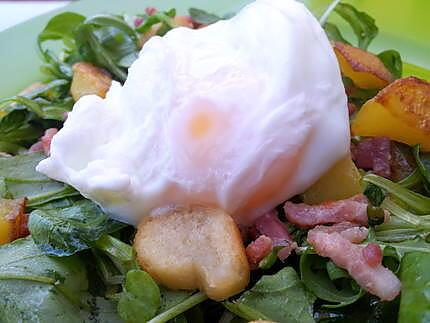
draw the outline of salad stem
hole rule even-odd
[[[334,0],[328,7],[324,13],[322,15],[319,20],[321,26],[325,26],[324,25],[326,22],[331,13],[336,7],[339,4],[340,0]]]
[[[200,292],[198,292],[190,297],[184,301],[176,305],[164,312],[158,315],[149,321],[147,322],[150,323],[163,323],[168,321],[191,308],[204,301],[208,298],[207,297],[204,293]]]

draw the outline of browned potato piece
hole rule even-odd
[[[104,98],[111,85],[112,79],[108,72],[97,67],[89,63],[85,62],[80,62],[73,65],[73,78],[70,91],[73,98],[76,101],[83,96],[88,95],[94,94]]]
[[[134,243],[140,265],[157,281],[168,288],[189,290],[200,289],[210,298],[218,301],[223,300],[240,292],[246,287],[249,281],[250,270],[242,240],[238,229],[232,218],[222,210],[200,206],[174,208],[163,210],[159,215],[146,217],[139,225]]]
[[[339,62],[340,68],[343,75],[351,79],[357,87],[364,89],[381,89],[393,81],[393,77],[390,72],[379,58],[375,55],[371,53],[355,47],[339,42],[334,42],[334,50]]]
[[[326,173],[303,194],[304,202],[307,204],[319,204],[326,201],[339,200],[346,199],[362,192],[361,184],[360,183],[361,177],[359,172],[352,160],[350,155],[349,155],[339,161]]]
[[[377,96],[365,103],[352,121],[351,128],[353,135],[360,136],[385,136],[395,141],[401,142],[410,145],[420,144],[423,151],[430,151],[430,82],[413,77],[409,77],[397,80],[379,92]]]
[[[3,244],[14,241],[13,240],[29,235],[27,227],[28,217],[25,213],[25,198],[19,199],[0,199],[0,245]]]

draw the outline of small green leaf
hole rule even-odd
[[[99,239],[103,234],[108,233],[113,229],[120,228],[123,226],[113,227],[114,221],[109,218],[99,207],[89,200],[81,200],[70,207],[54,209],[37,209],[31,213],[28,226],[34,240],[41,250],[47,254],[54,256],[68,256],[91,247],[92,243]]]
[[[364,50],[366,50],[371,42],[376,36],[378,33],[378,29],[375,24],[375,20],[366,13],[359,11],[354,7],[352,5],[344,3],[340,3],[336,6],[335,10],[339,15],[349,23],[353,30],[358,40],[358,47]]]
[[[118,304],[118,312],[122,319],[127,323],[135,323],[146,322],[153,318],[157,312],[161,302],[160,290],[149,274],[141,270],[132,270],[127,273],[125,285]]]
[[[419,214],[426,214],[430,213],[430,198],[405,188],[399,184],[391,181],[382,177],[372,174],[368,174],[363,177],[363,181],[367,183],[371,183],[378,186],[396,198],[404,203],[413,210]]]
[[[312,305],[315,298],[307,292],[303,284],[295,271],[292,267],[286,267],[274,275],[265,275],[256,283],[254,287],[247,291],[235,302],[225,304],[226,308],[245,319],[250,320],[256,320],[261,319],[279,322],[314,322],[312,314]]]
[[[413,148],[413,152],[415,160],[417,164],[417,167],[422,177],[425,181],[428,186],[430,187],[430,154],[420,154],[420,145],[417,145]]]
[[[402,59],[401,58],[400,53],[395,50],[387,50],[382,52],[377,55],[381,60],[385,66],[391,73],[394,77],[396,79],[398,79],[402,77],[403,67]]]
[[[209,25],[214,23],[222,19],[222,18],[217,15],[208,12],[200,9],[194,8],[190,8],[188,11],[193,21],[199,24],[205,25]]]
[[[385,194],[382,189],[378,187],[378,186],[371,183],[366,186],[366,187],[363,194],[368,198],[372,205],[377,207],[381,205],[385,198]]]
[[[352,284],[353,280],[349,277],[350,284],[343,284],[343,288],[339,289],[331,279],[327,269],[333,269],[327,264],[328,260],[315,254],[305,253],[300,257],[300,269],[302,280],[306,287],[319,298],[337,304],[333,305],[325,305],[329,307],[339,307],[351,304],[357,301],[363,294],[363,292]],[[337,277],[340,273],[335,273]]]
[[[425,253],[414,252],[408,254],[402,259],[400,276],[402,284],[402,290],[399,317],[398,316],[399,323],[420,323],[429,322],[430,318],[430,255]]]
[[[324,24],[324,27],[323,27],[329,39],[333,41],[338,41],[342,42],[346,44],[350,44],[349,43],[346,39],[344,39],[340,31],[336,25],[327,22],[327,23]]]
[[[163,30],[164,31],[160,34],[163,35],[169,30],[176,27],[176,24],[173,18],[174,18],[176,14],[176,10],[175,9],[171,9],[171,10],[164,12],[157,12],[153,15],[149,16],[148,15],[144,21],[144,23],[137,28],[136,29],[137,32],[144,34],[150,31],[151,27],[156,24],[161,23],[162,25],[161,30]]]

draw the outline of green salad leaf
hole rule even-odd
[[[428,253],[412,252],[403,257],[401,265],[401,272],[400,276],[402,284],[402,291],[399,315],[398,320],[399,323],[422,323],[430,321],[430,256]]]
[[[214,23],[222,19],[224,19],[223,18],[219,16],[197,8],[189,8],[188,12],[194,22],[199,23],[197,24],[208,25]]]
[[[122,17],[111,15],[97,15],[87,19],[76,27],[74,34],[77,47],[82,60],[94,63],[96,65],[104,68],[111,72],[117,79],[124,82],[127,77],[127,69],[135,59],[137,59],[140,48],[139,39],[138,35],[134,29],[128,25]]]
[[[394,77],[396,79],[398,79],[402,77],[403,67],[403,65],[401,57],[399,52],[395,50],[387,50],[382,52],[377,55],[381,60]]]
[[[12,157],[0,157],[0,196],[4,198],[20,198],[25,197],[28,199],[27,206],[31,208],[42,205],[49,202],[67,197],[80,195],[79,193],[69,186],[52,180],[42,174],[37,172],[35,168],[40,161],[46,157],[42,154],[38,153],[19,155]]]
[[[375,23],[375,20],[366,13],[359,11],[351,5],[346,3],[339,3],[334,10],[338,14],[347,22],[349,23],[353,30],[357,38],[358,42],[358,47],[364,50],[366,50],[371,42],[376,36],[378,33],[378,29]]]
[[[300,269],[302,281],[311,292],[320,299],[336,304],[325,304],[324,307],[341,307],[352,304],[362,297],[364,293],[357,285],[353,279],[344,271],[336,266],[327,259],[311,253],[303,253],[300,259]]]
[[[77,202],[72,206],[63,208],[45,209],[41,208],[31,212],[28,226],[34,240],[41,250],[49,255],[62,257],[71,255],[89,248],[104,234],[110,233],[123,227],[123,225],[110,219],[97,205],[90,201],[85,199]]]
[[[338,41],[342,42],[346,44],[350,44],[342,35],[338,27],[334,24],[328,22],[326,23],[325,23],[323,27],[329,39],[333,41]]]
[[[171,9],[166,12],[158,11],[154,14],[150,16],[144,16],[144,23],[136,28],[136,31],[140,33],[145,34],[150,31],[151,27],[157,24],[161,24],[161,26],[158,30],[156,34],[162,36],[168,31],[177,26],[173,18],[175,17],[176,13],[176,9]]]
[[[74,322],[82,320],[80,310],[82,306],[81,299],[88,287],[88,283],[85,274],[85,266],[77,257],[65,258],[60,260],[49,258],[40,251],[30,238],[25,238],[0,247],[0,294],[0,310],[2,322],[47,322],[51,321]]]
[[[420,154],[420,147],[421,146],[417,145],[413,148],[413,152],[415,160],[417,164],[417,168],[422,178],[424,179],[427,186],[430,187],[430,154],[426,153],[427,154]]]
[[[125,284],[118,304],[118,314],[128,323],[133,323],[146,322],[155,316],[160,305],[161,301],[160,291],[159,288],[149,274],[141,270],[132,270],[127,273]]]
[[[244,293],[237,301],[225,303],[226,308],[237,315],[248,320],[256,320],[260,319],[278,322],[314,322],[312,312],[312,305],[315,298],[308,292],[295,271],[292,267],[285,267],[275,274],[263,276],[255,285],[254,287]]]
[[[430,214],[430,198],[428,197],[408,189],[397,183],[391,181],[382,177],[372,174],[368,174],[363,177],[363,181],[367,183],[371,183],[378,186],[403,203],[408,207],[414,211],[419,214]]]

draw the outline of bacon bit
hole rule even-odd
[[[364,289],[370,293],[375,295],[383,300],[392,301],[400,292],[401,288],[401,284],[398,278],[389,270],[382,266],[381,262],[374,266],[376,256],[370,256],[372,265],[370,265],[367,258],[365,258],[363,250],[367,248],[353,243],[344,237],[338,232],[326,233],[326,227],[322,226],[318,226],[308,232],[308,241],[314,248],[318,255],[329,258],[338,266],[347,270],[351,277]]]
[[[415,160],[413,156],[410,152],[410,147],[403,144],[392,142],[391,158],[391,179],[394,181],[399,181],[405,178],[413,172],[416,168],[416,164]]]
[[[285,247],[278,252],[278,258],[283,261],[288,257],[295,248],[297,248],[297,244],[293,240],[290,235],[284,223],[279,220],[276,209],[272,211],[264,214],[258,218],[255,222],[255,227],[259,233],[268,237],[272,240],[273,246],[283,246]]]
[[[44,150],[43,145],[41,141],[38,141],[29,148],[29,152],[32,153],[39,152],[43,152]]]
[[[46,130],[44,135],[41,137],[41,141],[43,146],[43,148],[45,155],[49,156],[50,154],[50,149],[52,138],[58,133],[58,129],[54,128],[51,128]]]
[[[320,224],[327,224],[344,222],[346,221],[362,225],[367,225],[368,221],[367,214],[368,199],[363,195],[359,194],[344,200],[326,202],[319,205],[308,205],[303,203],[297,204],[287,201],[285,204],[284,208],[287,220],[291,223],[301,228],[311,228]]]
[[[34,144],[29,148],[29,152],[31,153],[36,152],[44,152],[45,155],[48,156],[50,155],[50,147],[53,136],[58,133],[58,129],[54,128],[51,128],[46,130],[44,134],[40,139],[39,141]]]
[[[332,233],[336,232],[342,235],[342,237],[348,240],[353,243],[359,243],[366,239],[368,235],[368,229],[364,227],[356,226],[358,225],[350,222],[343,222],[328,226],[318,226],[319,230],[326,233]]]
[[[357,107],[356,105],[352,103],[348,103],[348,108],[349,116],[351,116],[357,111]]]
[[[369,266],[374,267],[381,265],[383,255],[380,246],[374,243],[370,243],[365,247],[363,248],[362,253],[363,256],[365,260]]]
[[[265,235],[261,235],[254,241],[249,244],[246,248],[246,254],[249,262],[251,266],[251,268],[257,268],[258,263],[267,256],[271,252],[273,248],[273,244],[271,239]]]
[[[157,9],[154,7],[148,6],[150,7],[145,8],[145,13],[149,16],[151,16],[155,14],[156,12],[157,14]]]
[[[134,25],[135,27],[139,27],[144,21],[144,18],[140,17],[136,17],[134,20]]]
[[[390,178],[391,176],[391,142],[389,138],[385,137],[373,137],[371,138],[367,138],[354,145],[351,146],[352,157],[357,167],[368,170],[372,170],[376,174],[383,177]]]
[[[7,231],[7,236],[0,236],[0,244],[2,243],[11,242],[19,238],[29,235],[28,226],[27,228],[28,220],[28,216],[25,212],[25,207],[26,201],[24,197],[20,199],[0,199],[0,222],[6,221]],[[5,226],[5,223],[1,224]]]

